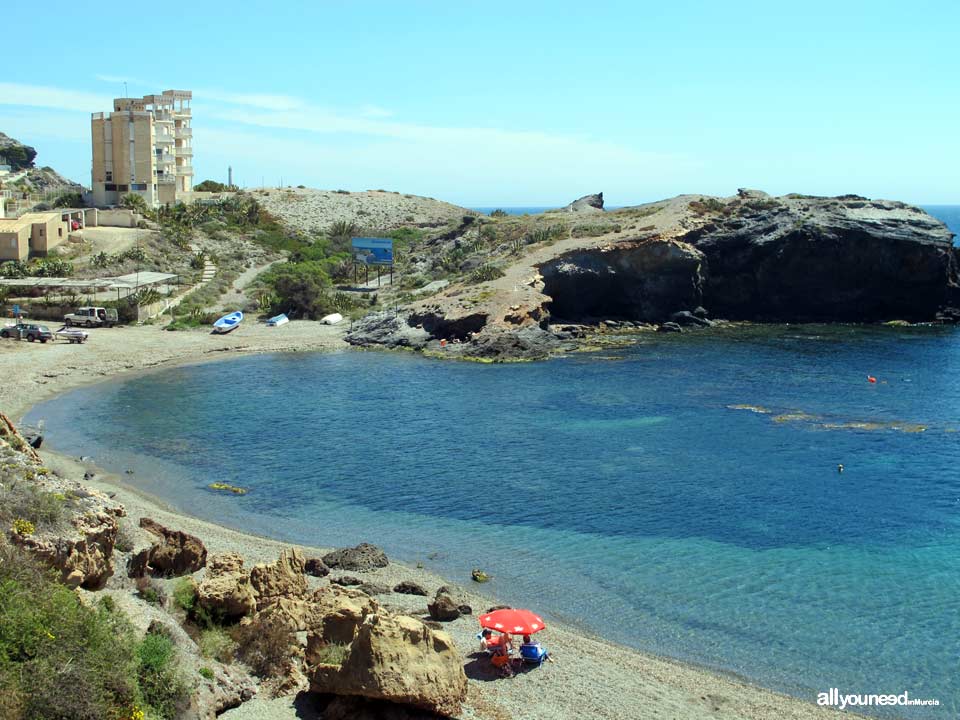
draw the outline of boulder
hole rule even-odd
[[[438,720],[444,716],[418,709],[385,701],[373,700],[355,696],[333,696],[323,709],[322,716],[324,720]]]
[[[378,583],[364,582],[357,589],[371,596],[390,594],[391,590],[390,587],[386,585]]]
[[[688,311],[680,311],[670,315],[670,320],[675,323],[682,326],[705,327],[710,327],[714,324],[709,320]]]
[[[408,317],[392,311],[368,315],[353,323],[349,331],[344,336],[345,341],[353,345],[363,346],[378,345],[384,345],[388,347],[403,347],[417,349],[422,349],[430,339],[430,334],[422,328],[408,322]]]
[[[333,551],[323,557],[324,563],[330,568],[335,568],[343,570],[364,572],[388,566],[388,560],[383,550],[373,544],[363,543],[353,548],[344,548]]]
[[[197,600],[200,607],[215,617],[227,620],[236,620],[254,613],[257,608],[256,595],[248,574],[243,571],[243,560],[237,553],[228,553],[223,555],[213,557],[208,565],[206,575],[197,587]]]
[[[393,588],[393,592],[401,594],[405,594],[423,596],[427,596],[428,594],[426,590],[420,585],[411,581],[402,581]]]
[[[327,644],[348,644],[353,641],[359,627],[367,616],[381,610],[379,603],[366,594],[359,591],[343,589],[335,586],[316,590],[310,600],[311,608],[311,626],[308,630],[308,664],[310,660],[311,642],[315,648]]]
[[[307,583],[304,573],[305,562],[301,553],[295,548],[284,548],[277,561],[271,565],[257,565],[250,571],[250,582],[256,594],[258,611],[281,598],[296,598],[304,596],[307,591]]]
[[[656,332],[667,333],[681,333],[682,329],[680,325],[675,322],[664,322],[659,325]]]
[[[442,587],[437,592],[433,601],[427,605],[428,612],[431,619],[441,621],[450,621],[455,620],[461,615],[459,607],[462,603],[458,602],[449,592],[446,587]]]
[[[328,575],[330,570],[321,558],[307,558],[304,564],[304,572],[309,575],[316,577],[324,577]]]
[[[253,697],[257,691],[256,683],[242,668],[239,664],[227,665],[208,660],[204,664],[212,669],[214,675],[213,679],[199,681],[195,692],[192,696],[189,716],[201,720],[213,720],[227,710],[238,707]]]
[[[202,541],[195,536],[179,531],[169,529],[148,517],[141,517],[139,525],[145,530],[160,539],[148,551],[143,563],[145,572],[164,577],[175,577],[195,572],[206,565],[207,551]]]
[[[345,696],[358,696],[387,701],[449,716],[458,716],[467,694],[467,682],[460,655],[448,634],[428,628],[422,621],[406,616],[392,616],[376,613],[365,617],[341,665],[317,665],[313,670],[310,687],[312,692]]]
[[[350,586],[359,586],[363,584],[363,580],[354,576],[345,575],[343,576],[335,577],[330,579],[331,584],[337,585],[345,587]]]

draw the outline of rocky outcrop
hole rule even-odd
[[[424,328],[409,324],[407,314],[396,314],[392,312],[383,312],[369,315],[355,322],[343,338],[352,345],[364,347],[371,346],[382,346],[390,348],[401,348],[422,349],[432,337]]]
[[[402,581],[393,587],[393,592],[400,594],[405,594],[423,596],[427,596],[428,594],[426,590],[418,583],[411,581]]]
[[[237,666],[207,661],[206,666],[210,668],[214,678],[199,683],[191,699],[190,716],[205,720],[213,720],[227,710],[238,707],[256,694],[257,688],[252,678]]]
[[[544,293],[552,298],[549,308],[553,319],[591,321],[607,318],[621,318],[646,322],[658,322],[676,311],[692,308],[702,303],[704,254],[687,243],[655,239],[641,239],[589,250],[575,251],[556,258],[540,267],[544,285]]]
[[[340,665],[316,665],[311,677],[311,690],[316,693],[363,697],[406,705],[447,716],[457,716],[467,695],[467,681],[459,654],[451,638],[444,632],[432,630],[421,621],[407,616],[394,616],[378,613],[365,618]]]
[[[324,577],[328,575],[330,571],[329,567],[319,558],[309,558],[305,560],[304,568],[304,572],[309,575],[316,577]]]
[[[450,621],[455,620],[460,617],[461,613],[460,609],[462,602],[454,596],[453,591],[449,588],[444,586],[438,589],[432,602],[427,605],[428,613],[431,619],[439,621]]]
[[[363,543],[353,548],[343,548],[330,552],[322,558],[327,567],[343,570],[364,572],[388,566],[389,560],[381,548],[368,543]]]
[[[212,616],[226,620],[236,620],[254,613],[257,608],[256,596],[248,574],[243,569],[243,558],[234,552],[211,557],[207,566],[206,575],[197,587],[197,601],[200,607]]]
[[[854,195],[829,198],[790,196],[775,199],[750,191],[742,191],[738,198],[690,205],[706,221],[683,238],[704,255],[703,303],[715,315],[736,319],[780,321],[877,321],[893,319],[932,320],[939,309],[950,303],[958,281],[958,266],[951,233],[944,224],[918,208],[894,201],[872,201]]]
[[[197,537],[181,531],[172,530],[149,518],[142,517],[139,524],[141,528],[158,538],[158,542],[134,556],[130,562],[129,571],[130,577],[141,577],[147,573],[164,577],[177,577],[195,572],[206,565],[207,551],[202,541]]]
[[[294,548],[284,548],[276,562],[270,565],[257,565],[250,571],[250,583],[256,595],[257,609],[261,610],[283,598],[299,598],[307,593],[307,583],[304,575],[305,561],[300,551]]]
[[[584,196],[576,200],[561,209],[563,212],[584,213],[593,213],[599,211],[603,211],[604,207],[603,192]]]

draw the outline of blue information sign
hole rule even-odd
[[[393,265],[393,240],[389,238],[352,238],[352,245],[356,262],[370,265]]]

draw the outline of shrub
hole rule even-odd
[[[189,613],[193,611],[196,605],[197,597],[197,591],[194,582],[189,578],[180,578],[174,585],[172,593],[173,602],[175,606]]]
[[[206,658],[212,658],[224,663],[230,663],[233,659],[238,644],[223,627],[212,626],[205,629],[201,632],[198,642],[198,646],[202,656]]]
[[[141,691],[145,702],[149,704],[160,718],[171,720],[177,716],[188,694],[188,690],[176,667],[176,653],[172,642],[169,638],[159,634],[147,634],[137,649],[138,670],[137,674]]]
[[[65,496],[39,490],[29,479],[13,478],[5,478],[0,490],[0,520],[22,535],[31,534],[38,530],[59,528],[66,518],[66,508],[69,502]]]
[[[136,585],[138,593],[142,599],[151,604],[161,605],[165,599],[165,595],[161,586],[155,581],[148,577],[142,577],[137,579]]]
[[[503,277],[505,273],[498,267],[488,263],[481,266],[472,271],[468,278],[468,282],[474,284],[494,280],[498,278]]]
[[[490,212],[490,217],[498,218],[507,217],[508,213],[502,209],[498,208]]]
[[[208,667],[202,667],[197,671],[204,679],[209,681],[213,681],[215,676],[213,670]]]
[[[318,649],[314,657],[319,664],[334,665],[341,666],[348,653],[348,645],[332,643],[323,646]]]
[[[234,637],[237,642],[237,657],[247,664],[259,676],[265,678],[276,676],[283,671],[291,656],[291,647],[295,641],[294,635],[287,626],[275,618],[264,620],[257,620],[245,626],[238,626],[234,631]]]
[[[0,549],[0,717],[12,720],[62,720],[96,720],[126,717],[141,700],[136,670],[135,641],[132,629],[122,614],[84,606],[73,591],[55,581],[53,574],[23,552],[8,547]]]
[[[76,192],[62,194],[54,201],[53,206],[55,208],[78,208],[83,207],[83,201],[81,193]]]
[[[118,527],[117,537],[114,545],[115,549],[121,552],[129,552],[133,550],[135,546],[135,535],[128,522],[120,521]]]
[[[141,214],[145,214],[148,210],[145,199],[141,196],[133,193],[129,193],[121,198],[120,205],[124,208],[133,210]]]
[[[36,528],[33,523],[22,518],[17,518],[13,521],[11,529],[15,533],[22,536],[28,536],[33,534]]]

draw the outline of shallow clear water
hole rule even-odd
[[[185,511],[256,532],[322,546],[374,541],[396,556],[466,582],[474,565],[493,573],[492,593],[637,647],[723,669],[813,701],[818,691],[901,693],[940,699],[940,708],[901,711],[907,717],[955,717],[960,711],[960,380],[960,331],[947,328],[777,326],[642,338],[635,346],[534,364],[488,365],[440,362],[402,353],[276,354],[180,368],[81,389],[34,408],[28,419],[46,418],[50,445],[73,454],[87,454],[113,470],[135,469],[130,481]],[[223,496],[205,488],[213,480],[249,487],[244,497]]]

